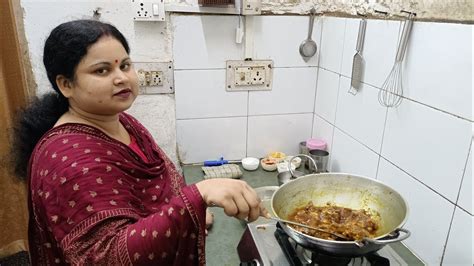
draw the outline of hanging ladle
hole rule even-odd
[[[317,44],[311,39],[312,35],[313,28],[314,22],[315,9],[313,7],[310,12],[309,28],[308,35],[307,39],[303,41],[300,45],[299,50],[300,54],[305,58],[309,58],[315,55],[317,51]]]

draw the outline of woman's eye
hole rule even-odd
[[[131,64],[130,63],[126,63],[122,65],[121,66],[121,70],[126,70],[130,68]]]
[[[95,70],[95,73],[101,75],[103,75],[107,73],[107,69],[103,68]]]

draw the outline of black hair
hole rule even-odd
[[[61,75],[74,82],[76,68],[80,61],[87,53],[89,47],[98,41],[102,36],[109,36],[115,38],[121,43],[128,54],[130,53],[130,49],[126,39],[119,30],[110,24],[94,20],[76,20],[61,24],[52,30],[45,43],[43,57],[43,61],[47,74],[47,76],[54,90],[40,97],[34,97],[30,104],[24,109],[18,111],[14,128],[12,148],[12,155],[14,170],[15,174],[22,179],[26,179],[27,175],[27,168],[31,154],[35,146],[40,139],[48,130],[52,128],[59,118],[68,110],[69,106],[68,99],[62,95],[56,83],[56,76]]]

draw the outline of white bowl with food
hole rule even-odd
[[[289,162],[285,161],[281,161],[283,162],[277,163],[277,169],[278,173],[286,172],[289,171]],[[291,167],[294,172],[296,168],[297,168],[295,164],[293,163],[292,162]]]
[[[284,160],[286,156],[286,154],[282,152],[278,152],[277,150],[277,152],[273,152],[269,154],[267,158],[273,159],[277,163],[278,163]]]
[[[286,156],[284,159],[285,162],[289,163],[292,158],[295,158],[292,161],[292,163],[295,167],[296,168],[300,167],[302,159],[301,158],[301,157],[290,156]]]
[[[248,157],[243,159],[242,158],[241,164],[242,162],[242,166],[245,170],[252,171],[253,171],[257,169],[259,165],[259,159],[257,158],[252,157]]]
[[[277,168],[277,163],[274,159],[270,158],[263,158],[261,161],[261,165],[264,170],[269,171],[275,171]]]

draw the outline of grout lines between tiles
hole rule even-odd
[[[432,188],[431,187],[415,177],[388,159],[367,146],[363,143],[345,131],[335,125],[334,125],[322,117],[317,114],[315,114],[319,117],[334,127],[334,128],[339,130],[344,134],[358,143],[362,145],[366,148],[378,155],[385,160],[401,171],[415,180],[427,188],[440,196],[447,201],[455,206],[461,207],[456,204],[440,193]],[[334,130],[333,132],[333,143],[334,141]]]
[[[410,101],[417,104],[433,109],[440,112],[444,113],[469,122],[474,123],[474,121],[468,118],[463,117],[453,113],[446,111],[434,106],[424,103],[421,102],[414,99],[408,98],[404,96],[400,96],[405,100]],[[340,73],[327,69],[323,67],[317,67],[324,70],[341,76],[350,79],[352,78]],[[381,88],[372,84],[363,81],[360,83],[376,88],[377,90],[381,90]]]
[[[378,155],[379,158],[378,159],[376,174],[376,179],[378,179],[378,175],[379,167],[381,159],[381,157],[383,146],[385,134],[387,121],[388,119],[388,107],[386,107],[384,126],[383,128],[382,137],[381,141],[380,148]]]

